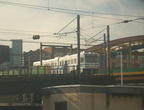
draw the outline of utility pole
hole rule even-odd
[[[107,68],[108,72],[108,75],[110,75],[110,41],[109,28],[109,24],[107,27],[107,40],[108,52],[108,59],[107,57],[108,61],[108,66],[107,64],[108,70]]]
[[[105,66],[105,75],[107,75],[108,74],[107,69],[107,54],[106,41],[106,35],[104,33],[104,54],[105,58],[104,62]]]
[[[29,52],[27,56],[28,58],[28,67],[32,66],[31,65],[31,56]]]
[[[123,57],[122,59],[123,56],[121,51],[120,53],[120,57],[121,69],[121,85],[123,85],[123,62],[122,64]]]
[[[42,43],[40,43],[40,66],[42,66]]]
[[[77,76],[78,74],[80,79],[81,78],[80,69],[80,17],[81,16],[77,15],[77,55],[78,53],[77,60]]]
[[[73,45],[71,43],[70,50],[70,54],[73,54]]]

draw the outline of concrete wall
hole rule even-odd
[[[107,110],[142,110],[142,102],[141,97],[135,96],[110,96],[110,102],[109,109]]]
[[[102,93],[93,94],[89,93],[81,93],[80,100],[81,100],[80,103],[80,107],[81,109],[79,110],[106,110],[106,105],[105,107],[106,103],[106,97],[105,99],[106,95]]]
[[[49,95],[43,96],[43,110],[55,110],[55,102],[67,101],[67,106],[68,110],[80,110],[80,100],[79,102],[80,95],[77,93],[72,93],[74,94],[68,93],[66,94],[59,94]]]
[[[1,95],[0,98],[0,103],[16,103],[17,101],[17,99],[18,95]]]
[[[60,94],[44,95],[43,98],[43,110],[55,110],[55,102],[67,101],[67,110],[142,110],[142,98],[139,96],[114,96],[110,94],[107,98],[107,95],[104,93],[63,93],[65,94]]]

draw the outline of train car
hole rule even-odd
[[[42,66],[51,66],[51,71],[52,69],[51,73],[54,74],[58,73],[59,74],[67,74],[74,73],[72,74],[76,73],[77,69],[77,54],[71,54],[73,55],[68,55],[61,57],[57,57],[53,59],[43,60],[42,62]],[[98,73],[98,63],[99,55],[96,53],[91,53],[81,52],[80,55],[80,72],[84,74],[93,74]],[[38,61],[33,63],[33,66],[40,66],[40,61]]]

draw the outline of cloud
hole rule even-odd
[[[1,22],[0,29],[18,30],[35,31],[37,32],[31,34],[45,34],[39,32],[47,32],[51,34],[59,31],[77,16],[77,14],[75,14],[61,13],[50,10],[43,10],[20,7],[6,5],[0,4],[0,9],[1,17],[0,15]],[[139,15],[143,16],[144,5],[142,1],[128,0],[49,0],[49,4],[48,5],[48,0],[24,0],[26,1],[20,0],[7,0],[5,1],[37,5],[47,6],[65,9],[79,10],[83,11],[87,11],[104,13],[108,13],[124,15],[128,14],[129,15]],[[95,14],[89,13],[89,16],[83,15],[80,16],[81,28],[84,29],[89,28],[93,29],[89,29],[82,31],[89,35],[89,36],[84,35],[80,37],[90,38],[89,37],[94,35],[99,32],[105,28],[106,28],[106,25],[111,24],[119,22],[121,22],[128,19],[128,20],[138,18],[136,17],[127,17],[110,15],[100,14]],[[143,31],[144,28],[143,23],[138,23],[132,22],[127,24],[111,25],[110,26],[111,39],[114,39],[127,36],[140,34],[144,34]],[[52,41],[57,42],[70,42],[75,43],[76,41],[76,37],[75,40],[76,34],[70,34],[68,35],[63,37],[59,39],[52,36],[42,37],[39,41],[43,42],[47,41],[52,42]],[[5,33],[7,34],[0,33],[0,38],[4,38],[3,37],[11,39],[16,38],[25,38],[27,40],[31,41],[33,40],[28,38],[32,37],[32,35],[16,34],[11,34]],[[65,29],[61,32],[67,32],[72,31],[77,28],[77,25],[76,20],[72,23]],[[104,27],[96,28],[91,27],[103,26],[101,25],[105,25]],[[25,51],[29,49],[29,47],[25,47]],[[102,37],[103,33],[99,35]],[[39,46],[37,47],[35,46],[34,48],[39,48]],[[143,22],[142,20],[138,22]],[[108,18],[112,18],[113,19],[108,19]],[[80,41],[83,42],[85,41]]]

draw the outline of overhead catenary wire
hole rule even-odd
[[[47,32],[42,32],[32,31],[18,30],[14,30],[4,29],[0,29],[1,34],[2,33],[6,33],[11,34],[9,33],[15,34],[19,34],[30,35],[34,35],[32,34],[33,32],[38,33],[49,33]],[[65,35],[77,32],[74,30],[70,32],[67,32],[59,33],[63,30],[75,20],[77,18],[74,19],[63,28],[57,33],[58,34],[53,33],[50,35],[41,35],[41,37],[49,37],[47,36],[51,37],[49,36],[53,37],[53,36],[61,38],[62,34],[63,35],[67,36]],[[109,25],[113,25],[118,24],[131,22],[141,19],[143,20],[144,18],[135,18],[137,19],[128,20],[124,20],[124,21],[111,24],[109,24]],[[82,32],[81,30],[82,34],[84,30],[92,29],[95,28],[107,26],[107,25],[103,25],[99,26],[90,28],[82,29],[81,27]],[[27,39],[31,39],[31,37],[29,38],[25,38]],[[89,37],[91,37],[90,35]],[[87,35],[88,37],[88,34]],[[86,41],[86,38],[85,39]]]
[[[74,21],[77,19],[75,18],[65,26],[59,31],[55,34],[58,34],[68,26]]]
[[[25,31],[12,30],[8,30],[4,29],[5,30],[1,29],[0,30],[1,35],[2,34],[11,35],[15,35],[15,38],[16,36],[17,35],[21,35],[21,36],[22,37],[22,35],[24,36],[31,36],[40,34],[42,32],[38,32],[32,31],[33,32],[35,33],[28,33],[31,32],[31,31],[27,31],[29,32]],[[41,37],[52,37],[56,35],[47,33],[46,35],[46,32],[44,36],[44,34],[41,34]],[[29,38],[22,38],[23,39],[32,39],[32,37],[27,37]],[[17,36],[18,37],[20,37],[20,36]]]
[[[125,23],[133,22],[134,21],[136,23],[144,23],[144,22],[137,22],[137,20],[141,20],[139,19],[144,20],[143,16],[142,18],[138,18],[129,20],[124,20],[120,22],[112,23],[111,24],[101,25],[93,27],[83,29],[81,28],[83,31],[86,30],[92,29],[96,28],[105,27],[108,25],[110,26],[113,25]]]
[[[107,29],[108,28],[106,28],[102,30],[90,38],[90,39],[95,37]],[[89,39],[88,38],[88,40],[89,40]]]
[[[8,33],[21,34],[31,35],[35,34],[42,33],[42,36],[50,35],[56,35],[56,33],[54,32],[48,32],[36,31],[32,31],[22,30],[18,30],[4,29],[0,29],[0,33],[6,33],[10,34]],[[67,32],[59,33],[61,35],[62,34],[66,34],[75,33],[76,31],[75,32],[76,28],[75,30]],[[46,35],[44,35],[44,34],[45,34]]]
[[[95,40],[94,37],[95,37],[107,29],[106,27],[105,29],[101,30],[101,31],[94,35],[90,38],[86,40],[86,45],[90,45],[92,42],[100,40],[99,39],[99,38]]]
[[[87,11],[75,10],[67,9],[59,8],[42,6],[35,5],[25,4],[12,2],[0,1],[0,4],[2,4],[16,6],[30,8],[44,10],[48,10],[48,7],[50,11],[60,12],[65,13],[76,14],[80,13],[82,15],[96,17],[98,17],[106,19],[121,20],[123,22],[118,23],[120,24],[120,23],[124,22],[123,23],[127,22],[126,20],[123,21],[122,20],[124,19],[121,19],[117,18],[119,19],[113,18],[111,18],[103,16],[96,16],[93,14],[108,15],[122,16],[133,17],[139,17],[144,18],[141,16],[127,15],[116,14],[110,13],[105,13],[93,12]],[[57,33],[60,33],[61,34],[60,32],[68,26],[66,26]],[[110,25],[119,24],[117,23],[112,23],[114,24],[108,24]],[[67,34],[69,34],[69,32],[64,32]],[[92,28],[97,28],[93,26],[92,26]],[[105,26],[107,25],[102,25]],[[134,19],[133,21],[135,21]],[[129,20],[128,23],[129,22],[130,22]],[[101,25],[100,27],[102,27]],[[19,32],[18,34],[20,34]],[[65,33],[61,33],[63,34]]]
[[[26,35],[33,36],[35,34],[36,35],[37,34],[41,34],[41,36],[53,36],[53,33],[51,32],[47,32],[33,31],[20,30],[16,30],[4,29],[0,29],[0,33],[4,34],[13,35]]]
[[[55,11],[65,13],[63,12],[73,14],[78,14],[82,15],[91,16],[92,13],[95,14],[108,15],[119,16],[134,17],[142,17],[144,16],[129,15],[125,15],[119,14],[109,13],[95,12],[86,11],[76,10],[69,9],[59,8],[51,7],[47,6],[49,7],[45,6],[34,5],[28,4],[18,3],[14,2],[0,1],[0,4],[10,5],[15,6],[23,7],[37,9],[44,10]],[[110,18],[106,17],[102,17],[100,18],[111,19],[119,20],[121,19]],[[95,17],[101,17],[99,16],[92,16]]]
[[[90,35],[83,31],[83,29],[80,30],[82,30],[81,33],[82,34],[86,35],[88,37],[92,37]]]
[[[89,13],[92,13],[92,17],[93,19],[93,17],[97,17],[105,19],[121,20],[122,20],[124,19],[119,19],[106,17],[102,16],[94,16],[94,14],[101,14],[105,15],[103,14],[110,15],[109,14],[110,13],[106,13],[92,12],[87,11],[73,10],[67,9],[57,8],[51,7],[47,6],[49,7],[44,6],[32,5],[28,4],[24,4],[20,3],[10,2],[0,1],[0,3],[6,4],[9,5],[19,6],[22,7],[20,6],[24,7],[38,9],[47,10],[48,7],[48,10],[52,11],[61,12],[63,11],[63,13],[77,14],[77,12],[81,12],[81,16],[82,15],[88,16],[91,16],[91,15],[89,15]],[[105,26],[107,25],[102,25],[104,26],[96,26],[98,27],[91,26],[93,27],[88,29],[96,28]],[[116,23],[112,24],[108,24],[110,25],[114,25]],[[122,15],[122,16],[126,16],[125,15]],[[113,15],[113,14],[110,14],[111,15]],[[127,16],[128,16],[130,15],[126,15]],[[135,17],[137,16],[132,16]],[[86,14],[88,13],[88,15]],[[115,13],[114,16],[115,15],[116,15]]]
[[[6,33],[10,34],[10,33],[14,34],[18,34],[33,35],[35,32],[35,34],[37,33],[48,34],[46,35],[41,35],[41,37],[46,36],[53,36],[57,34],[54,32],[48,32],[34,31],[22,30],[18,30],[4,29],[0,29],[0,33]],[[82,32],[86,30],[97,28],[104,27],[108,25],[110,26],[113,25],[124,23],[132,22],[140,19],[143,20],[144,20],[144,18],[135,18],[137,19],[128,20],[124,20],[120,22],[113,23],[109,24],[96,26],[94,27],[95,26],[88,28],[81,28]],[[76,28],[74,31],[67,32],[59,33],[60,32],[65,28],[73,21],[76,19],[74,19],[62,29],[58,32],[57,33],[65,35],[63,34],[65,34],[75,33],[76,31],[75,32]],[[137,23],[144,23],[144,22],[134,22]]]
[[[18,30],[6,29],[1,29],[0,27],[0,31],[5,31],[12,32],[10,31],[18,32],[31,33],[47,33],[45,34],[50,33],[54,33],[52,32],[46,32],[38,31],[34,31],[22,30]]]
[[[71,34],[77,32],[75,30],[67,32],[63,32],[63,33],[56,34],[53,32],[42,32],[38,31],[37,33],[37,31],[33,31],[19,30],[14,30],[4,29],[0,29],[0,33],[5,34],[12,35],[27,35],[31,36],[35,35],[40,34],[40,37],[59,37],[65,35]],[[31,39],[31,37],[27,38],[25,39]],[[21,36],[17,36],[19,37]]]
[[[23,43],[33,43],[38,44],[42,43],[47,44],[54,44],[67,45],[77,45],[77,43],[64,43],[52,42],[41,42],[29,41],[23,41]],[[0,40],[0,41],[7,42],[11,42],[13,40],[1,39]],[[84,46],[86,45],[84,44],[79,44]],[[95,45],[91,45],[89,46],[93,46]]]

